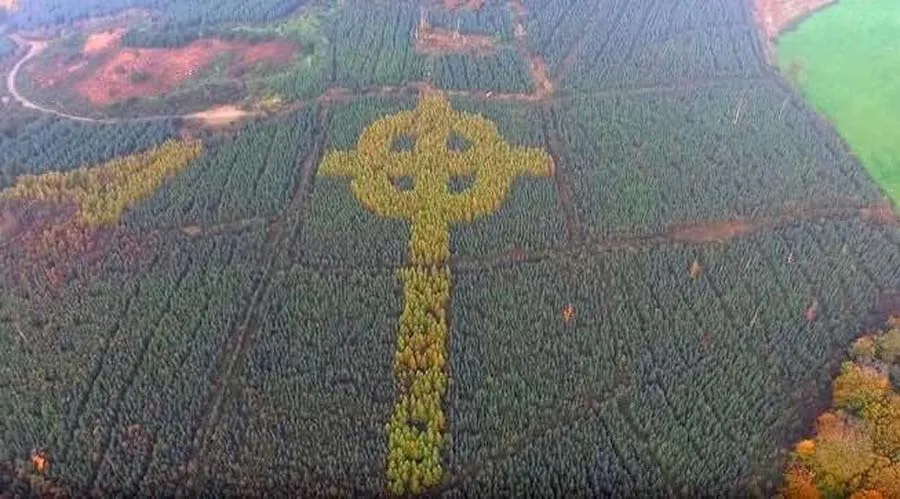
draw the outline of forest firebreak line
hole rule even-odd
[[[789,204],[783,206],[781,214],[748,218],[714,219],[687,225],[683,223],[674,223],[655,231],[642,234],[620,233],[598,238],[589,238],[584,242],[534,250],[516,248],[479,256],[451,256],[449,266],[454,273],[480,272],[501,268],[510,268],[525,264],[535,264],[551,258],[570,258],[582,255],[595,255],[624,250],[634,250],[675,245],[700,246],[737,240],[804,222],[855,220],[865,224],[877,226],[899,226],[900,222],[896,217],[890,219],[877,215],[884,206],[859,203],[838,201],[829,206],[817,205],[798,206]],[[298,251],[299,255],[283,265],[274,269],[276,273],[288,272],[295,268],[299,268],[346,274],[357,272],[370,272],[393,273],[402,264],[380,263],[358,264],[350,262],[332,264],[305,260],[302,246]],[[742,225],[743,229],[733,234],[710,236],[696,236],[707,230],[717,229],[730,224]]]
[[[566,180],[561,167],[560,150],[560,142],[555,114],[552,109],[546,109],[541,115],[542,132],[544,140],[544,145],[553,161],[552,177],[554,181],[558,198],[564,217],[567,245],[580,244],[584,241],[584,231],[579,219],[574,200],[574,193],[570,185]]]
[[[580,37],[573,42],[557,66],[554,76],[554,80],[558,83],[562,81],[572,65],[580,56],[585,47],[590,31],[589,29],[585,29]],[[601,9],[596,9],[592,14],[586,24],[586,26],[592,26],[598,24],[600,19]],[[618,24],[620,18],[624,15],[625,9],[617,6],[613,15],[612,25],[614,26]],[[613,34],[611,29],[603,43],[601,51],[605,52]]]
[[[509,267],[524,263],[537,263],[553,257],[570,257],[585,254],[591,255],[623,250],[648,248],[679,244],[686,245],[703,245],[734,240],[781,228],[805,221],[857,220],[865,224],[892,226],[898,225],[897,217],[887,220],[874,215],[883,207],[877,205],[860,204],[853,206],[827,206],[815,205],[797,208],[785,206],[780,214],[769,216],[707,221],[690,225],[672,224],[657,231],[641,234],[622,233],[600,238],[590,238],[582,244],[575,244],[533,251],[514,249],[478,257],[455,257],[451,259],[450,265],[454,272],[477,272],[503,267]],[[734,234],[707,236],[702,235],[706,229],[716,229],[729,224],[741,224],[742,229]]]
[[[533,442],[550,432],[566,428],[581,421],[596,417],[613,404],[617,404],[632,386],[630,381],[621,382],[602,394],[585,394],[574,400],[569,400],[568,407],[562,410],[547,411],[543,416],[543,420],[510,437],[504,444],[492,449],[483,456],[449,471],[449,477],[443,484],[429,492],[429,496],[443,496],[464,486],[466,481],[478,476],[488,469],[489,465],[511,458],[521,452],[529,442]]]
[[[303,208],[307,203],[317,165],[321,161],[328,138],[328,129],[330,122],[329,108],[324,105],[320,108],[317,118],[318,135],[310,152],[302,160],[301,177],[289,206],[279,214],[269,226],[263,253],[270,256],[263,266],[263,274],[251,294],[251,299],[230,334],[230,347],[223,355],[210,397],[209,405],[193,438],[190,458],[185,469],[187,489],[192,490],[197,484],[197,479],[205,473],[203,466],[211,433],[218,423],[222,406],[233,394],[235,387],[234,374],[236,366],[241,363],[259,325],[259,316],[262,306],[271,289],[273,277],[277,275],[276,263],[286,250],[286,239],[299,228],[303,221]]]

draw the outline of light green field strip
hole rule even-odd
[[[781,69],[803,92],[819,111],[828,117],[851,146],[875,181],[881,185],[895,203],[900,204],[900,3],[896,0],[841,0],[840,2],[813,15],[794,30],[784,34],[778,43],[778,58]]]

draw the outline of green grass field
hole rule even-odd
[[[817,13],[783,36],[778,42],[778,57],[781,68],[797,84],[820,111],[827,115],[854,150],[870,173],[896,203],[900,201],[900,141],[897,136],[900,125],[900,80],[896,79],[900,71],[900,11],[895,0],[843,0],[837,4]]]

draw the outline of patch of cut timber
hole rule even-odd
[[[477,55],[486,55],[494,51],[494,41],[489,37],[483,35],[465,34],[458,31],[432,26],[428,19],[427,9],[422,8],[420,12],[420,19],[414,35],[415,42],[414,47],[415,52],[428,55],[438,55],[452,53],[471,53]]]
[[[492,53],[495,49],[494,41],[489,37],[482,35],[466,34],[446,29],[420,25],[417,31],[414,49],[416,53],[428,55],[436,55],[458,53],[469,53],[482,56]]]

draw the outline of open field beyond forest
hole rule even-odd
[[[900,99],[900,87],[896,83],[896,76],[900,70],[900,54],[896,49],[897,27],[900,23],[900,11],[892,0],[844,0],[816,14],[778,40],[778,63],[782,70],[821,113],[825,114],[851,146],[872,176],[896,202],[900,201],[900,144],[895,133],[900,127],[900,112],[896,104]]]
[[[81,496],[218,495],[549,497],[847,495],[858,490],[893,498],[898,398],[896,314],[900,313],[900,230],[890,178],[871,165],[832,111],[825,120],[792,83],[815,100],[814,69],[777,71],[803,30],[851,0],[829,7],[777,38],[817,3],[678,0],[367,1],[47,0],[42,9],[27,1],[5,22],[24,46],[1,67],[23,70],[7,82],[13,98],[0,117],[0,402],[0,491]],[[228,72],[264,47],[294,47],[268,59],[269,69]],[[40,80],[83,63],[72,75],[42,89]],[[146,9],[125,24],[114,17],[124,9]],[[174,58],[204,49],[188,68]]]

